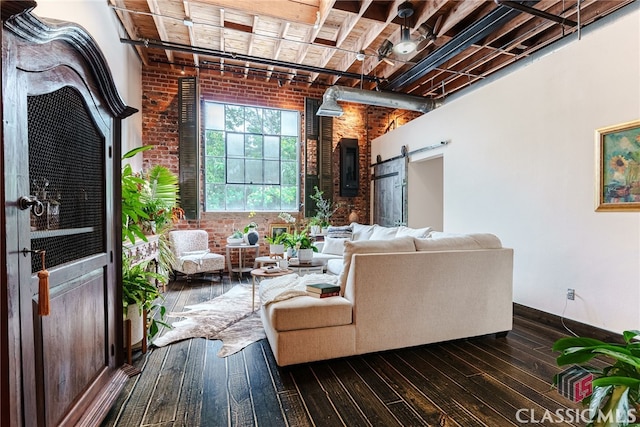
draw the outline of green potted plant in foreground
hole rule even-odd
[[[636,425],[636,421],[640,421],[640,414],[638,410],[638,403],[640,399],[640,341],[635,340],[640,334],[638,330],[624,331],[622,338],[625,344],[613,343],[606,343],[596,339],[581,337],[568,337],[559,339],[554,343],[553,350],[562,353],[557,358],[558,366],[571,365],[577,365],[594,374],[593,387],[593,393],[581,402],[590,408],[590,422],[587,426],[606,427]],[[598,356],[604,356],[614,362],[602,369],[583,365]],[[557,385],[557,375],[553,381]]]
[[[148,316],[147,320],[148,338],[151,339],[159,332],[159,325],[171,327],[163,321],[166,313],[166,308],[156,302],[164,299],[155,283],[156,280],[162,283],[166,278],[162,275],[149,270],[148,261],[134,265],[129,257],[123,256],[123,311],[128,319],[132,320],[132,330],[138,329],[142,330],[142,317],[146,309]],[[143,331],[136,336],[132,333],[132,343],[139,342],[142,338]],[[156,319],[153,315],[154,309],[158,309],[160,319]]]

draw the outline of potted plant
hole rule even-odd
[[[133,264],[131,259],[127,256],[123,256],[123,273],[122,277],[123,289],[123,313],[125,313],[125,318],[131,320],[132,324],[132,343],[136,343],[142,340],[144,332],[142,317],[145,310],[149,317],[147,318],[148,338],[151,339],[159,332],[159,325],[170,327],[163,320],[166,313],[166,309],[162,304],[157,304],[157,300],[163,300],[164,298],[156,285],[156,280],[162,283],[166,277],[149,270],[149,261],[137,264]],[[159,319],[153,318],[153,312],[157,307],[159,314]]]
[[[606,343],[596,339],[581,337],[568,337],[557,340],[553,346],[553,350],[562,353],[556,358],[559,366],[575,364],[594,374],[594,379],[592,383],[593,393],[582,401],[589,409],[590,421],[589,426],[600,427],[607,427],[627,425],[629,421],[638,416],[637,410],[640,399],[640,343],[637,339],[640,335],[640,331],[634,330],[623,332],[621,343]],[[601,369],[583,365],[598,356],[604,356],[614,362]],[[557,384],[557,375],[553,382]]]
[[[231,235],[227,238],[227,243],[230,245],[238,245],[242,243],[244,239],[243,237],[243,233],[242,232],[238,230],[234,230]]]
[[[288,238],[288,233],[280,233],[273,236],[265,236],[265,241],[270,245],[269,249],[270,257],[284,257],[285,246],[287,242]]]
[[[317,186],[314,186],[314,194],[310,195],[310,198],[315,201],[316,205],[316,215],[312,219],[316,224],[320,225],[323,232],[330,224],[330,219],[333,215],[340,207],[339,205],[323,197],[324,192],[320,190]]]
[[[318,248],[314,245],[312,240],[307,233],[306,229],[300,232],[294,231],[294,233],[290,234],[287,239],[287,244],[296,251],[298,260],[303,263],[311,261],[313,257],[313,252],[318,252]]]

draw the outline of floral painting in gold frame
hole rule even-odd
[[[598,178],[596,188],[596,211],[640,211],[640,120],[617,125],[596,129],[596,166]]]

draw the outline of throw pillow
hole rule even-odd
[[[492,234],[484,233],[461,234],[439,233],[432,233],[432,237],[425,239],[415,239],[416,251],[435,251],[458,250],[501,249],[502,245],[498,237]]]
[[[378,240],[358,241],[344,241],[344,267],[341,273],[338,281],[341,288],[341,295],[344,295],[347,278],[349,272],[353,254],[380,253],[415,252],[414,238],[407,236],[403,237],[382,241]]]
[[[396,234],[396,237],[409,236],[417,238],[424,238],[428,237],[433,228],[429,227],[421,228],[417,229],[404,226],[400,226]]]
[[[356,241],[363,240],[369,240],[372,233],[374,229],[374,225],[370,225],[360,224],[352,221],[351,226],[353,231],[353,235],[352,240]]]
[[[381,226],[376,224],[372,233],[369,240],[389,240],[395,238],[399,227],[387,227]]]
[[[352,239],[353,228],[349,225],[350,226],[330,226],[328,227],[326,236],[334,238],[343,238]]]
[[[344,249],[344,242],[349,239],[339,238],[325,237],[322,252],[324,254],[338,255],[342,256]]]

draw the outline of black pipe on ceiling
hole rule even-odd
[[[279,61],[271,59],[258,57],[237,53],[233,53],[172,42],[151,40],[146,39],[142,40],[134,40],[122,38],[119,40],[123,43],[150,48],[175,51],[221,58],[258,63],[266,65],[288,68],[320,74],[325,74],[360,80],[365,80],[371,82],[379,82],[378,77],[370,76],[318,67],[301,64]]]
[[[390,90],[396,90],[414,83],[425,75],[472,45],[490,34],[520,14],[521,11],[505,6],[500,5],[482,18],[463,30],[455,36],[448,42],[417,63],[412,68],[391,80],[383,86],[383,89]],[[526,1],[520,3],[526,6],[534,6],[539,0],[534,1]]]
[[[578,23],[572,20],[570,20],[561,16],[555,15],[542,10],[527,6],[517,2],[518,1],[498,0],[494,0],[496,4],[506,6],[511,8],[516,9],[529,14],[547,19],[560,24],[569,26],[574,27],[578,26]]]

